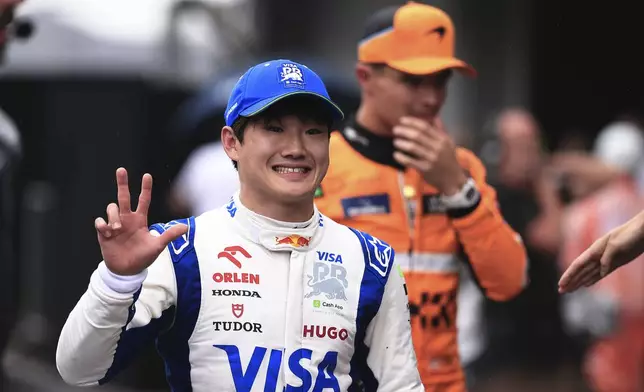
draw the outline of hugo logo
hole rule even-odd
[[[339,329],[336,327],[331,327],[315,325],[305,325],[303,328],[303,337],[307,338],[308,337],[314,338],[315,337],[319,338],[323,338],[327,337],[333,340],[338,339],[345,341],[349,336],[349,332],[345,329]]]
[[[239,246],[228,246],[223,251],[218,254],[218,258],[225,258],[232,262],[236,266],[241,269],[241,262],[234,257],[238,252],[246,258],[253,258],[243,247]]]

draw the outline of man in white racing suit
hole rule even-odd
[[[98,217],[95,223],[103,260],[91,277],[89,287],[71,313],[61,332],[56,359],[59,373],[70,385],[91,386],[108,382],[125,366],[141,347],[154,341],[164,360],[168,382],[173,392],[256,391],[422,391],[411,335],[406,287],[390,246],[369,235],[336,223],[316,211],[313,193],[325,175],[329,161],[329,132],[333,123],[343,118],[341,110],[331,101],[322,80],[308,67],[282,58],[258,64],[241,76],[230,97],[222,131],[222,144],[239,172],[241,189],[225,206],[198,216],[148,227],[147,214],[151,196],[152,177],[144,174],[137,209],[131,210],[127,173],[122,167],[117,170],[117,202],[107,206],[107,221]]]

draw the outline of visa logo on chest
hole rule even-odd
[[[323,261],[341,263],[343,262],[342,257],[340,254],[333,254],[335,253],[317,251],[318,259],[321,261]]]
[[[317,375],[315,380],[310,372],[301,364],[302,360],[311,361],[313,352],[309,349],[302,348],[293,352],[286,361],[288,368],[302,383],[298,386],[286,385],[283,392],[308,391],[313,387],[312,392],[322,392],[327,390],[340,391],[339,383],[334,373],[337,363],[338,353],[334,351],[328,351],[317,367]],[[256,346],[248,363],[243,364],[238,347],[233,345],[215,345],[213,346],[224,351],[227,355],[235,388],[239,392],[251,392],[259,371],[266,358],[268,349],[264,347]],[[281,368],[283,350],[271,349],[268,358],[268,367],[263,391],[268,392],[277,392],[277,383]]]

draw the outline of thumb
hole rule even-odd
[[[442,129],[444,126],[444,124],[441,117],[440,116],[436,116],[434,119],[433,124],[435,127]]]
[[[573,286],[578,280],[587,266],[595,263],[600,262],[604,249],[604,240],[603,238],[596,241],[576,258],[564,272],[559,282],[559,287]]]
[[[612,272],[613,268],[614,260],[614,253],[612,249],[607,247],[605,251],[600,260],[600,274],[601,278],[605,277]]]
[[[164,247],[174,240],[188,232],[188,226],[184,224],[176,224],[167,229],[159,238],[162,243]]]

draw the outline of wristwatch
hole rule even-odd
[[[449,210],[469,209],[477,205],[480,200],[480,194],[473,179],[469,178],[463,186],[460,191],[453,195],[448,196],[446,195],[441,195],[441,201],[445,207]]]

